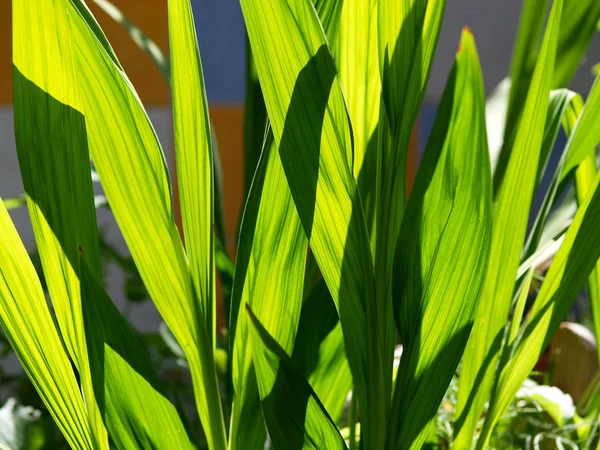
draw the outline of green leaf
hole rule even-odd
[[[393,314],[392,297],[392,273],[395,250],[406,203],[407,165],[410,137],[423,100],[438,39],[446,3],[446,0],[377,0],[378,52],[382,92],[380,104],[375,185],[376,196],[375,231],[370,238],[374,243],[374,268],[380,333],[385,377],[384,395],[388,398],[391,393],[392,358],[395,342],[395,333],[391,318]]]
[[[369,230],[373,229],[375,217],[377,162],[377,126],[379,119],[379,114],[381,91],[381,83],[378,66],[377,47],[377,0],[344,0],[343,5],[338,50],[336,54],[340,79],[346,99],[354,136],[354,149],[353,172],[358,184]]]
[[[338,57],[339,74],[346,99],[351,120],[354,138],[354,159],[353,170],[355,178],[359,179],[364,164],[369,164],[365,160],[371,159],[377,155],[367,154],[369,144],[375,133],[379,117],[381,83],[378,71],[377,46],[377,0],[345,0],[343,4]],[[368,184],[374,184],[374,178],[370,178]],[[374,172],[369,176],[374,177]]]
[[[242,0],[242,7],[274,136],[293,199],[312,250],[339,311],[349,361],[363,415],[366,445],[378,448],[383,445],[386,410],[385,384],[389,384],[383,365],[381,350],[387,334],[386,322],[391,319],[384,305],[375,304],[373,276],[368,234],[358,190],[352,172],[352,143],[347,111],[334,64],[314,8],[309,0],[277,0],[266,4],[257,0]],[[278,75],[272,75],[275,67]]]
[[[16,2],[13,14],[13,67],[15,130],[17,152],[33,230],[40,256],[45,278],[62,336],[67,349],[79,372],[89,421],[95,444],[100,449],[108,449],[108,436],[96,405],[88,363],[87,348],[82,314],[79,282],[78,245],[89,254],[90,265],[97,276],[101,276],[98,236],[85,121],[84,116],[72,106],[80,102],[80,93],[74,87],[77,82],[74,60],[75,46],[72,41],[60,37],[70,32],[69,18],[59,13],[60,9],[51,5],[45,12],[43,3],[31,8],[26,3]],[[54,52],[62,54],[63,64],[52,64],[52,77],[47,75],[48,68],[46,59]],[[37,30],[50,29],[53,25],[57,31],[46,38]],[[53,11],[56,15],[53,23]]]
[[[172,75],[174,130],[180,203],[187,258],[193,284],[193,313],[196,320],[196,332],[199,349],[199,364],[191,367],[195,382],[197,405],[209,446],[215,449],[226,449],[227,441],[214,359],[216,340],[216,315],[213,229],[214,225],[213,198],[213,163],[212,140],[207,101],[194,21],[189,0],[169,0],[168,9]]]
[[[499,374],[494,396],[490,404],[477,446],[478,449],[486,448],[493,428],[518,391],[524,381],[531,372],[541,353],[547,345],[580,292],[600,257],[600,235],[597,231],[597,225],[600,218],[600,175],[597,175],[586,199],[581,205],[550,268],[532,309],[521,340],[512,358]]]
[[[474,40],[469,30],[464,29],[456,61],[440,104],[436,121],[414,184],[401,231],[396,254],[394,284],[394,310],[403,351],[397,376],[388,431],[388,447],[400,449],[421,448],[428,431],[428,425],[435,415],[456,369],[469,336],[486,269],[492,228],[491,177],[485,128],[485,101],[482,75]]]
[[[577,93],[564,89],[551,91],[542,146],[540,154],[540,163],[537,170],[536,189],[538,188],[547,166],[549,158],[554,148],[560,127],[572,114],[574,110],[579,108],[583,101]],[[524,259],[530,257],[538,248],[546,226],[546,221],[557,199],[565,188],[560,178],[565,159],[568,155],[570,146],[566,145],[564,149],[560,160],[544,198],[542,205],[537,215],[531,231],[528,236],[523,254]]]
[[[490,258],[483,289],[475,318],[475,325],[465,352],[460,376],[457,409],[457,420],[455,426],[456,445],[460,448],[470,447],[475,429],[491,390],[503,337],[504,327],[507,322],[523,245],[541,156],[544,128],[546,121],[563,0],[556,0],[550,16],[542,47],[527,97],[504,180],[496,198]]]
[[[234,449],[263,447],[266,435],[260,409],[258,393],[252,361],[252,349],[248,341],[248,323],[242,311],[246,304],[251,306],[266,328],[284,350],[291,354],[294,344],[302,303],[303,278],[306,261],[307,241],[290,192],[276,146],[269,131],[248,197],[243,216],[237,254],[232,297],[232,315],[230,323],[230,338],[233,345],[232,356],[233,383],[235,395],[230,434],[230,447]]]
[[[83,400],[70,362],[49,310],[47,302],[34,268],[11,220],[2,202],[0,202],[0,278],[0,325],[25,371],[69,444],[73,449],[90,450],[95,449]]]
[[[240,229],[234,286],[231,302],[230,331],[233,379],[235,394],[230,433],[230,448],[244,448],[264,445],[266,436],[252,361],[251,348],[248,344],[248,331],[245,314],[240,314],[245,304],[250,305],[267,329],[288,354],[292,354],[303,298],[303,279],[306,265],[307,241],[287,183],[280,157],[269,125],[265,133],[262,154],[256,164],[257,168],[249,191]],[[337,31],[341,9],[341,2],[326,0],[318,0],[315,5],[318,14],[322,14],[324,31],[333,39]],[[253,56],[250,66],[252,78],[257,77],[255,61]],[[259,90],[251,95],[252,102],[260,102],[254,95],[263,94]],[[259,113],[265,104],[254,105]],[[253,114],[248,120],[258,120]],[[278,236],[279,240],[273,240],[273,236]]]
[[[561,176],[561,182],[568,176],[570,172],[578,166],[595,148],[600,142],[600,122],[597,120],[600,115],[600,73],[596,79],[588,96],[568,143],[569,151],[563,169]]]
[[[247,305],[247,313],[252,323],[250,336],[262,407],[271,439],[275,448],[283,450],[310,449],[318,450],[323,449],[333,450],[347,448],[341,435],[319,399],[290,357],[269,334]]]
[[[541,32],[548,5],[548,0],[526,0],[523,5],[521,20],[519,27],[519,32],[515,44],[511,74],[512,84],[504,138],[505,144],[502,149],[499,162],[494,179],[495,192],[498,190],[504,175],[528,90],[530,86],[535,66],[540,50]],[[595,34],[594,24],[600,17],[600,4],[596,0],[566,1],[561,20],[552,86],[553,89],[566,87],[577,70]]]
[[[81,0],[43,0],[27,7],[28,12],[43,21],[38,25],[21,28],[30,50],[17,65],[18,70],[33,83],[43,87],[46,92],[57,99],[69,99],[69,105],[84,115],[88,146],[106,196],[148,291],[165,321],[184,350],[191,369],[198,408],[206,429],[224,437],[224,425],[218,422],[220,403],[213,401],[217,391],[214,363],[209,352],[212,346],[197,313],[199,304],[195,295],[187,259],[172,213],[170,185],[164,157],[153,128],[137,96],[94,18]],[[36,30],[59,36],[62,48],[71,48],[70,52],[60,51],[45,44],[45,34]],[[66,65],[73,83],[65,83],[57,70],[46,69]]]
[[[342,414],[348,394],[352,386],[352,377],[347,359],[342,331],[335,305],[324,281],[321,279],[312,289],[302,308],[296,341],[292,358],[298,365],[302,373],[308,381],[336,424]]]
[[[81,257],[81,293],[86,334],[88,338],[89,362],[93,376],[94,388],[101,412],[113,440],[118,448],[142,448],[146,449],[167,448],[189,449],[193,448],[175,408],[168,398],[165,390],[135,332],[123,317],[106,293],[102,285],[90,269],[85,260]]]
[[[585,202],[585,199],[593,185],[597,172],[596,160],[593,148],[590,153],[578,166],[575,173],[575,185],[577,200],[580,205]],[[587,285],[588,289],[588,298],[592,315],[594,331],[597,341],[600,340],[600,264],[597,264],[589,276]],[[599,362],[600,360],[600,349],[597,349]]]
[[[565,2],[564,11],[561,22],[561,29],[557,53],[557,58],[553,88],[567,86],[577,71],[580,67],[585,56],[598,31],[597,26],[600,19],[600,3],[595,0],[584,0]]]

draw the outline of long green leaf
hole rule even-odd
[[[407,165],[410,138],[425,92],[438,39],[446,3],[446,0],[378,0],[377,5],[378,52],[382,91],[379,115],[376,186],[376,211],[374,241],[374,261],[376,282],[377,306],[382,345],[386,383],[384,390],[386,398],[390,396],[392,363],[395,340],[395,334],[392,320],[392,273],[394,254],[406,203]]]
[[[59,38],[70,32],[69,19],[60,13],[60,9],[52,7],[48,9],[30,7],[26,2],[16,2],[13,11],[13,64],[15,127],[17,150],[32,226],[38,247],[46,281],[65,345],[80,374],[87,412],[95,445],[100,449],[108,449],[107,433],[96,405],[88,363],[87,348],[82,314],[79,281],[78,245],[90,254],[90,264],[96,276],[101,276],[96,218],[84,116],[73,107],[80,102],[79,92],[75,87],[77,80],[75,73],[75,43]],[[62,54],[62,64],[48,66],[47,58],[54,52]],[[40,30],[46,30],[48,37],[40,37]],[[57,33],[50,33],[54,24]],[[51,77],[48,73],[49,67],[53,68]]]
[[[494,176],[495,193],[497,193],[504,177],[527,92],[530,87],[535,66],[540,50],[541,32],[548,5],[548,0],[525,0],[523,4],[521,20],[513,54],[511,77],[512,81],[505,127],[504,128],[504,142]],[[600,17],[600,4],[595,0],[570,0],[565,2],[563,14],[561,18],[560,30],[552,84],[553,89],[566,87],[576,71],[595,34],[594,25]]]
[[[140,448],[147,449],[168,448],[189,449],[193,448],[175,408],[168,399],[164,388],[135,332],[123,317],[105,292],[103,286],[90,269],[85,260],[81,259],[81,292],[85,330],[88,337],[89,361],[94,378],[94,389],[100,404],[100,410],[110,432],[111,437],[118,448]]]
[[[570,172],[580,164],[595,148],[600,142],[600,122],[597,120],[600,115],[600,73],[596,78],[591,90],[586,100],[585,104],[576,124],[569,142],[569,152],[566,159],[561,176],[561,182],[568,176]]]
[[[34,267],[30,260],[4,205],[0,201],[0,282],[0,323],[4,332],[23,367],[70,446],[75,449],[90,450],[95,448],[82,397],[70,362],[49,310],[48,305]]]
[[[378,67],[379,63],[377,53],[377,0],[344,0],[343,6],[340,31],[341,37],[339,41],[337,56],[340,80],[345,96],[352,125],[354,140],[354,152],[353,171],[358,183],[369,230],[373,228],[375,219],[377,160],[377,126],[379,119],[381,84]]]
[[[71,45],[72,50],[74,83],[65,86],[60,83],[60,73],[48,69],[68,62],[68,55],[44,45],[44,33],[31,32],[30,42],[40,50],[30,52],[19,70],[35,84],[47,87],[46,91],[56,98],[65,98],[70,89],[77,89],[80,97],[70,105],[84,115],[90,153],[102,183],[107,198],[150,295],[184,351],[191,368],[198,408],[206,426],[208,416],[219,416],[214,403],[207,403],[204,394],[203,374],[210,373],[215,361],[209,361],[204,348],[210,347],[205,336],[198,332],[197,303],[186,256],[172,214],[170,186],[164,158],[155,133],[135,91],[124,73],[101,30],[85,4],[79,0],[43,0],[27,7],[44,17],[44,26],[35,29],[59,34],[61,45]],[[45,69],[35,71],[36,64]],[[61,22],[66,22],[68,26],[60,28]],[[212,415],[207,412],[209,407],[213,408]]]
[[[243,217],[237,255],[232,296],[232,310],[231,325],[233,382],[235,394],[230,433],[230,447],[234,449],[253,448],[264,445],[266,435],[258,400],[258,393],[252,361],[252,348],[248,341],[249,325],[243,310],[246,304],[251,306],[266,328],[284,350],[291,354],[294,345],[302,301],[304,268],[306,261],[307,241],[300,222],[272,136],[269,132],[250,190]]]
[[[577,201],[580,205],[583,204],[593,185],[597,172],[596,160],[593,148],[589,155],[578,166],[575,173],[575,184]],[[592,314],[594,332],[597,340],[600,340],[600,264],[597,264],[589,276],[587,285],[588,289],[588,297]],[[600,362],[600,349],[598,349],[598,358]]]
[[[485,106],[483,80],[473,37],[466,28],[462,35],[456,61],[438,110],[438,115],[415,182],[401,231],[395,260],[394,307],[403,350],[397,377],[388,430],[388,447],[397,449],[420,448],[426,436],[429,422],[433,419],[456,369],[469,336],[486,269],[492,228],[491,177],[485,128]]]
[[[600,175],[597,175],[586,199],[581,205],[550,268],[530,314],[519,345],[509,363],[504,367],[499,375],[495,395],[491,401],[477,445],[478,449],[486,448],[494,427],[535,365],[540,355],[558,328],[600,257],[600,235],[597,231],[597,225],[600,218]]]
[[[491,252],[488,269],[476,315],[474,328],[464,355],[459,384],[457,411],[457,420],[455,426],[456,444],[460,448],[469,448],[472,442],[475,429],[491,390],[502,341],[504,327],[508,319],[521,252],[524,242],[528,218],[536,181],[553,72],[562,6],[562,0],[556,0],[553,6],[539,57],[528,94],[506,174],[495,205]]]
[[[345,442],[317,396],[290,357],[276,342],[247,307],[247,312],[252,323],[250,334],[262,406],[269,431],[274,447],[281,450],[296,450],[303,449],[326,450],[346,449]]]
[[[579,95],[565,89],[551,91],[549,105],[540,157],[540,164],[538,165],[536,187],[539,187],[550,156],[554,148],[560,127],[571,114],[573,110],[579,108],[583,101]],[[570,145],[566,145],[552,179],[534,223],[532,229],[527,238],[523,253],[523,258],[528,258],[537,251],[546,226],[546,222],[551,211],[564,188],[560,178],[565,159],[569,153]]]
[[[216,335],[215,277],[213,232],[214,224],[213,201],[213,163],[212,140],[207,101],[194,21],[189,0],[169,0],[168,7],[172,76],[174,131],[180,201],[186,251],[193,283],[194,314],[196,322],[197,344],[199,348],[199,372],[195,373],[196,401],[209,446],[214,449],[225,449],[227,445],[224,421],[214,359]]]
[[[266,134],[262,153],[252,182],[243,215],[238,246],[237,262],[231,306],[230,335],[232,346],[232,367],[235,397],[230,433],[230,448],[244,448],[263,444],[266,436],[252,361],[252,349],[248,344],[248,326],[243,309],[245,304],[249,304],[269,332],[285,351],[291,354],[296,336],[303,296],[302,280],[305,273],[307,240],[293,202],[270,126]],[[323,30],[333,40],[338,30],[341,3],[334,0],[320,0],[315,3],[316,12],[321,15]],[[251,70],[256,70],[253,56]],[[279,240],[273,240],[272,236],[279,236]]]
[[[364,419],[366,445],[377,449],[382,445],[386,414],[385,377],[381,352],[386,327],[376,325],[392,319],[384,311],[376,309],[369,239],[356,183],[352,173],[352,144],[346,108],[336,71],[322,29],[311,2],[307,0],[278,0],[266,3],[255,0],[242,0],[242,7],[274,136],[292,195],[310,245],[338,309],[346,343],[346,349]]]

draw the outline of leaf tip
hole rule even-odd
[[[474,41],[474,38],[473,33],[470,27],[465,25],[462,29],[461,37],[457,53],[462,53],[466,43],[470,43]]]

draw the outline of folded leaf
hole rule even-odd
[[[290,355],[293,348],[302,304],[303,280],[307,249],[307,241],[290,192],[276,146],[269,131],[247,200],[242,220],[232,295],[232,311],[231,324],[233,384],[235,395],[230,434],[230,445],[231,449],[256,448],[264,445],[266,435],[258,401],[258,393],[252,359],[252,349],[248,341],[248,325],[246,315],[241,313],[246,304],[250,305],[281,347]]]
[[[383,444],[387,397],[385,393],[386,378],[381,353],[387,333],[386,323],[391,319],[383,304],[378,305],[374,300],[373,272],[368,235],[360,199],[352,170],[352,146],[347,111],[333,61],[315,11],[308,0],[276,0],[267,4],[254,0],[242,0],[242,7],[274,136],[294,201],[313,252],[339,311],[348,357],[364,419],[366,445],[377,448]],[[277,77],[271,76],[274,66],[278,71]]]
[[[352,378],[346,354],[343,334],[336,309],[325,282],[321,279],[313,288],[303,306],[298,329],[297,339],[292,358],[298,365],[302,373],[308,381],[323,404],[326,410],[336,423],[341,416],[346,403],[347,397],[352,385]]]
[[[317,396],[292,360],[269,334],[247,306],[247,313],[252,323],[250,336],[253,350],[253,356],[263,411],[271,439],[275,448],[282,450],[310,449],[319,450],[324,449],[331,450],[347,448],[342,437]]]
[[[118,448],[135,448],[146,449],[167,448],[190,449],[194,448],[191,443],[175,408],[168,398],[165,390],[135,332],[121,314],[106,293],[102,285],[90,269],[85,260],[81,257],[81,295],[83,303],[83,315],[89,350],[89,363],[93,377],[94,388],[101,412],[113,440]]]

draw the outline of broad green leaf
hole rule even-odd
[[[328,42],[329,48],[336,48],[337,39],[340,33],[341,19],[342,9],[344,2],[343,0],[313,0],[314,7]]]
[[[300,319],[295,347],[292,358],[298,365],[302,373],[309,382],[331,417],[337,423],[342,414],[348,394],[352,386],[352,377],[346,355],[343,334],[336,309],[325,282],[321,279],[314,287],[304,303]]]
[[[232,343],[232,371],[235,394],[230,433],[230,449],[257,448],[264,445],[266,433],[260,407],[255,373],[252,361],[252,348],[248,341],[248,322],[243,310],[246,304],[250,305],[271,335],[288,354],[292,352],[302,304],[303,279],[306,260],[307,241],[290,192],[276,146],[269,130],[253,181],[243,215],[237,253],[232,298],[232,310],[230,339]]]
[[[484,279],[489,252],[492,224],[491,177],[485,128],[485,101],[482,75],[474,40],[469,30],[464,29],[456,61],[440,104],[436,121],[415,182],[399,238],[395,261],[394,306],[397,325],[403,349],[397,376],[388,431],[388,448],[417,449],[422,446],[428,431],[428,425],[434,417],[457,367],[471,330],[476,306]]]
[[[439,35],[446,2],[442,0],[377,0],[377,16],[378,50],[382,93],[380,104],[376,166],[377,170],[375,192],[376,199],[375,230],[371,238],[374,243],[374,264],[380,329],[384,362],[385,385],[384,390],[386,398],[390,396],[391,386],[392,357],[395,343],[395,332],[391,318],[393,314],[392,299],[392,274],[394,254],[406,203],[407,163],[410,137],[423,100]]]
[[[73,369],[54,323],[45,297],[33,266],[10,218],[2,202],[0,202],[0,280],[0,325],[23,367],[50,413],[71,447],[75,449],[90,450],[95,449],[84,404]]]
[[[80,102],[80,94],[76,87],[75,62],[76,43],[59,37],[70,32],[69,18],[61,14],[58,8],[31,7],[25,2],[15,2],[13,13],[13,66],[15,130],[18,157],[32,225],[47,285],[65,345],[79,372],[89,421],[95,446],[101,449],[108,449],[107,433],[96,404],[88,365],[87,346],[82,314],[79,281],[78,245],[89,253],[91,268],[97,276],[101,276],[97,229],[89,155],[84,116],[74,106]],[[62,54],[62,64],[49,64],[48,59],[53,52]],[[49,33],[52,22],[57,29],[55,34]],[[50,28],[46,37],[39,30]]]
[[[331,450],[347,448],[341,435],[319,399],[288,354],[282,349],[247,307],[247,313],[252,323],[250,335],[262,406],[269,433],[275,448],[281,450],[313,449],[318,450],[324,449]]]
[[[600,235],[597,231],[597,225],[600,218],[600,175],[597,175],[586,199],[581,205],[550,268],[532,309],[521,340],[510,361],[500,372],[494,396],[491,401],[477,445],[478,449],[486,448],[492,430],[537,362],[539,356],[547,345],[571,307],[575,298],[580,292],[600,257]]]
[[[137,96],[94,18],[81,0],[43,0],[27,6],[29,13],[39,15],[44,21],[43,26],[27,28],[27,40],[33,50],[17,65],[17,69],[34,84],[44,86],[49,95],[59,99],[66,99],[70,88],[79,94],[69,105],[84,116],[90,153],[110,205],[149,293],[161,314],[185,352],[191,369],[198,409],[206,427],[216,432],[217,425],[207,423],[207,417],[216,422],[219,415],[214,400],[217,388],[214,376],[202,377],[214,371],[214,363],[209,352],[212,345],[196,313],[199,304],[196,300],[188,262],[172,214],[170,186],[164,158],[155,133]],[[35,30],[58,35],[62,46],[70,46],[71,52],[65,53],[44,45],[46,35]],[[65,84],[57,71],[46,69],[64,65],[70,67],[74,83]]]
[[[235,396],[230,432],[230,448],[264,445],[266,436],[252,361],[251,348],[248,344],[248,327],[245,314],[240,315],[246,303],[251,306],[261,321],[285,351],[291,354],[296,336],[303,296],[303,281],[306,263],[307,241],[290,192],[270,126],[266,131],[262,155],[258,161],[244,211],[240,231],[234,287],[231,303],[230,337],[232,345],[232,367]],[[342,3],[328,0],[320,0],[315,3],[316,11],[322,15],[324,31],[329,35],[336,35]],[[256,86],[260,99],[252,98],[259,113],[264,107],[261,90]],[[255,62],[252,56],[252,78],[257,77]]]
[[[379,119],[381,84],[378,66],[377,47],[377,0],[344,0],[343,5],[340,32],[340,37],[336,59],[338,64],[340,80],[344,91],[353,131],[354,145],[353,173],[358,183],[367,223],[368,229],[372,230],[374,226],[376,199],[377,153],[377,126]]]
[[[496,198],[491,248],[488,268],[476,314],[474,327],[464,355],[460,377],[455,428],[456,444],[459,448],[469,448],[479,419],[491,390],[503,338],[504,327],[507,322],[528,221],[540,160],[549,100],[562,7],[562,0],[556,0],[550,16],[542,47],[527,97],[504,180]]]
[[[81,275],[81,295],[83,303],[83,315],[89,351],[89,360],[94,382],[94,388],[101,412],[113,440],[118,448],[132,448],[149,449],[166,448],[189,449],[194,448],[191,444],[175,408],[168,398],[165,390],[135,332],[123,317],[106,293],[101,283],[92,272],[84,259],[80,257]]]
[[[187,258],[193,284],[193,313],[196,319],[196,330],[200,361],[196,388],[198,392],[197,405],[209,446],[216,449],[224,449],[228,446],[214,359],[216,340],[216,315],[213,229],[214,225],[213,200],[213,163],[212,140],[204,81],[191,5],[189,0],[169,0],[168,5],[175,145],[180,203]]]
[[[337,58],[340,78],[346,99],[352,125],[354,140],[354,153],[353,172],[356,179],[360,179],[363,166],[376,157],[375,151],[372,155],[367,153],[369,149],[373,150],[373,145],[369,145],[375,133],[379,119],[381,83],[378,71],[377,44],[377,0],[344,0],[343,5],[340,32],[341,36]],[[365,187],[374,185],[376,173],[373,171],[368,174],[369,179],[365,181]],[[361,191],[361,196],[364,201],[366,192]]]
[[[257,0],[242,0],[242,8],[275,140],[294,202],[312,250],[339,311],[349,361],[353,374],[363,418],[365,445],[376,449],[383,445],[386,410],[385,384],[387,376],[383,366],[381,350],[387,334],[386,322],[391,320],[385,309],[375,303],[373,276],[369,239],[357,186],[352,171],[352,143],[347,111],[334,64],[322,29],[311,2],[307,0],[277,0],[266,4]]]

